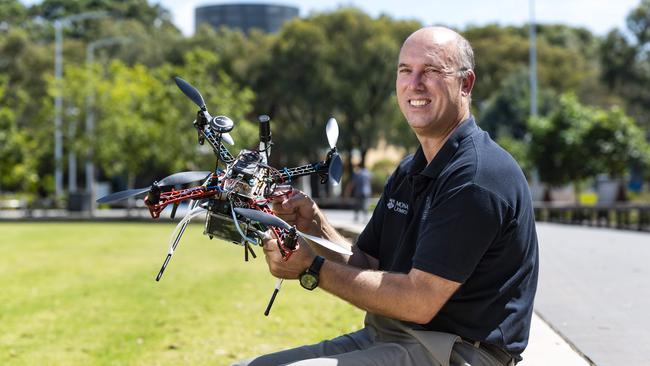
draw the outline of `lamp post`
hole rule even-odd
[[[96,19],[105,17],[109,14],[105,12],[83,12],[85,13],[76,14],[60,18],[54,20],[53,24],[55,32],[55,89],[54,104],[55,108],[54,131],[55,189],[55,197],[58,198],[63,195],[63,171],[62,160],[63,154],[62,133],[61,129],[62,123],[62,98],[61,81],[63,72],[62,65],[62,59],[63,27],[67,26],[73,22],[89,19]]]
[[[535,9],[535,0],[529,0],[530,23],[529,28],[529,61],[530,95],[530,114],[533,118],[538,115],[537,98],[537,63],[536,40],[536,32]]]
[[[94,136],[94,112],[95,90],[92,84],[88,83],[88,88],[86,99],[86,113],[85,128],[87,137],[89,142],[85,166],[85,173],[86,191],[89,197],[89,209],[92,217],[96,208],[95,195],[96,197],[95,177],[94,154],[93,140]],[[94,51],[98,48],[120,43],[126,43],[130,39],[123,37],[110,37],[91,42],[86,46],[86,64],[88,72],[91,72],[92,63],[94,62]]]
[[[77,162],[75,150],[71,147],[68,152],[68,187],[69,193],[77,193]],[[77,125],[78,121],[77,119],[79,115],[79,109],[75,107],[69,107],[67,110],[67,116],[72,117],[72,121],[68,123],[68,139],[71,144],[73,142],[76,134]]]

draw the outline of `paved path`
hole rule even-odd
[[[650,294],[650,269],[647,264],[650,259],[650,234],[616,230],[547,224],[538,224],[538,235],[540,243],[540,274],[538,294],[536,301],[536,311],[598,366],[633,365],[650,365]]]
[[[540,310],[538,306],[540,302],[539,299],[549,296],[555,296],[554,293],[545,294],[545,291],[540,288],[537,295],[536,310],[537,313],[533,315],[529,344],[522,356],[524,360],[517,365],[520,366],[589,366],[590,363],[585,360],[580,353],[575,351],[570,344],[537,314]],[[354,222],[352,212],[340,210],[326,210],[325,213],[332,224],[338,227],[351,232],[358,232],[363,229],[364,223]],[[544,283],[553,282],[552,277],[545,281],[541,281],[541,277],[551,277],[550,270],[540,270],[540,283]],[[545,239],[548,231],[552,232],[554,227],[549,228],[545,225],[540,225],[538,231],[543,231]],[[553,255],[548,250],[542,254]],[[542,264],[546,259],[542,255]],[[542,234],[538,233],[541,241]]]

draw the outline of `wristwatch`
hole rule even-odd
[[[323,257],[317,255],[308,269],[300,275],[299,280],[302,287],[308,290],[313,290],[318,286],[319,280],[319,274],[321,267],[325,260]]]

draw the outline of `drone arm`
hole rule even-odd
[[[160,192],[160,198],[156,204],[145,199],[145,203],[149,209],[152,218],[159,218],[160,214],[168,204],[176,204],[189,199],[198,200],[205,198],[211,197],[221,192],[219,189],[213,188],[208,188],[204,186],[198,186],[180,190],[173,190],[166,192]]]
[[[279,170],[279,174],[275,174],[273,177],[273,183],[279,184],[289,182],[295,179],[300,177],[315,174],[327,174],[328,170],[328,162],[319,162],[317,163],[313,163],[291,168],[284,168]]]
[[[217,136],[217,134],[213,132],[208,122],[209,120],[209,114],[204,111],[199,111],[197,116],[197,120],[195,120],[194,125],[197,130],[199,134],[199,143],[202,144],[202,141],[207,140],[212,147],[214,151],[220,158],[220,159],[226,163],[230,163],[235,160],[232,154],[222,145],[220,140]]]

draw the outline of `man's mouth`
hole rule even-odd
[[[408,101],[410,106],[419,107],[424,106],[432,102],[431,101],[430,99],[411,99]]]

